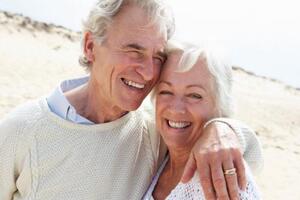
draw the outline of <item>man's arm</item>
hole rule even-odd
[[[238,198],[238,184],[241,189],[244,189],[246,184],[245,169],[243,158],[247,161],[249,166],[255,171],[257,171],[262,168],[263,161],[260,144],[254,132],[242,123],[232,119],[222,118],[218,118],[211,121],[204,129],[198,141],[194,147],[187,164],[182,178],[182,182],[186,182],[190,180],[196,169],[199,172],[201,184],[203,188],[206,199],[216,199],[217,196],[220,199],[233,199]],[[224,171],[236,168],[236,173],[224,175]]]
[[[25,123],[30,120],[23,116],[23,112],[16,109],[5,118],[0,121],[0,200],[9,200],[13,199],[13,195],[17,192],[25,196],[30,193],[32,175],[30,165],[33,165],[30,162],[30,158],[29,149],[27,143],[28,138],[23,135],[25,127]]]
[[[15,172],[15,151],[17,143],[16,140],[16,134],[12,134],[17,131],[17,127],[12,125],[11,120],[2,120],[4,121],[0,121],[0,199],[7,200],[11,200],[13,196],[13,194],[16,190],[16,186],[15,181],[16,177]]]
[[[241,148],[244,160],[246,161],[251,170],[254,175],[258,174],[262,171],[264,164],[262,149],[261,143],[260,142],[254,131],[248,126],[240,121],[228,118],[216,118],[215,121],[219,121],[225,123],[232,128],[238,139],[239,143],[241,146]]]

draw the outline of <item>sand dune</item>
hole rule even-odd
[[[85,74],[84,70],[78,64],[78,57],[80,53],[80,34],[61,27],[34,21],[29,18],[0,11],[0,118],[10,111],[13,107],[26,101],[32,99],[48,94],[61,80]],[[263,172],[257,179],[260,188],[264,198],[270,200],[279,199],[300,200],[299,182],[300,178],[300,91],[275,80],[263,77],[259,77],[240,68],[236,68],[234,72],[235,83],[234,91],[237,102],[237,111],[236,118],[241,119],[254,128],[260,138],[263,145],[265,156],[265,168]]]

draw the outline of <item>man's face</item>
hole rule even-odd
[[[107,106],[124,111],[129,111],[136,110],[151,90],[159,78],[160,70],[165,60],[164,52],[164,47],[166,43],[166,33],[160,31],[156,25],[152,25],[142,9],[135,6],[125,6],[114,19],[111,25],[107,29],[105,41],[100,45],[95,43],[93,49],[93,60],[91,70],[91,80],[96,87],[96,91],[94,91]]]

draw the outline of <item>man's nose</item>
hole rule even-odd
[[[154,77],[154,64],[152,59],[146,59],[142,62],[141,62],[139,67],[137,68],[137,72],[142,76],[144,80],[149,81],[153,79]]]

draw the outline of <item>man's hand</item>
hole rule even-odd
[[[189,181],[193,176],[196,169],[199,172],[200,180],[206,200],[218,199],[220,200],[227,199],[239,199],[238,187],[244,190],[246,186],[245,168],[239,142],[236,135],[230,127],[226,123],[218,122],[212,122],[203,130],[200,137],[194,146],[189,159],[186,165],[181,181],[185,183]],[[227,170],[236,168],[236,173],[228,174],[223,174]]]

